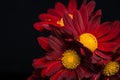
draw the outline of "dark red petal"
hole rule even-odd
[[[105,43],[99,43],[98,45],[98,49],[102,51],[113,51],[119,47],[120,45],[116,43],[112,42],[105,42],[107,43],[103,42]]]
[[[77,9],[77,5],[76,0],[70,0],[68,6],[68,10],[70,14],[74,14],[72,13]]]
[[[76,73],[75,71],[69,71],[71,70],[67,71],[68,76],[68,80],[77,80]]]
[[[96,37],[97,38],[98,38],[106,34],[111,30],[112,24],[111,22],[106,22],[102,24],[101,23],[101,27],[100,25],[94,32],[92,32]]]
[[[79,33],[84,33],[85,31],[85,27],[83,23],[82,17],[80,13],[81,12],[75,11],[73,18],[73,22],[76,29],[76,31],[77,29]]]
[[[58,11],[62,12],[63,14],[67,11],[66,7],[62,4],[63,3],[57,2],[55,6],[55,9]]]
[[[59,20],[58,17],[55,16],[50,14],[40,14],[39,16],[40,20],[45,21],[51,22],[55,22],[55,23]]]
[[[54,9],[50,9],[49,8],[48,13],[57,17],[60,18],[64,15],[62,14],[61,16],[61,13],[60,13]]]
[[[48,38],[42,37],[38,37],[37,39],[39,44],[43,49],[47,51],[51,49],[50,48],[48,41]]]
[[[115,26],[114,25],[111,29],[111,31],[106,35],[98,39],[98,42],[103,42],[111,40],[118,36],[119,32],[119,28],[118,28]]]
[[[88,16],[90,16],[94,10],[94,9],[96,5],[95,1],[91,0],[93,1],[91,1],[87,4]]]
[[[79,67],[79,68],[81,72],[84,76],[85,78],[89,78],[92,74],[85,68],[82,66]]]
[[[50,28],[48,24],[50,23],[44,22],[36,22],[33,26],[37,31],[41,31],[45,29],[50,30]]]
[[[100,25],[101,15],[102,14],[101,10],[100,10],[96,11],[96,13],[94,15],[94,17],[93,15],[89,21],[87,32],[94,32],[96,28],[96,27]]]
[[[63,44],[60,40],[53,36],[50,36],[49,39],[49,44],[51,48],[55,51],[60,53],[62,50],[64,46],[63,47],[64,43]]]
[[[85,28],[86,31],[88,24],[88,14],[86,6],[82,5],[80,9],[80,11],[83,21]]]
[[[84,75],[81,70],[77,68],[76,71],[78,78],[78,80],[82,80],[84,76]]]
[[[62,68],[62,64],[58,61],[56,61],[54,62],[47,67],[45,73],[46,76],[50,76],[57,72],[58,71]]]
[[[98,56],[105,59],[110,60],[112,58],[110,56],[97,50],[94,52],[97,56]]]
[[[35,59],[34,58],[33,62],[32,66],[35,68],[42,68],[46,67],[48,62],[46,61],[45,57],[41,57],[43,58]]]
[[[98,74],[94,74],[90,80],[98,80],[100,77],[101,73],[96,73]]]
[[[63,80],[62,77],[62,75],[61,75],[64,71],[62,68],[61,70],[57,72],[52,76],[51,75],[50,80]]]

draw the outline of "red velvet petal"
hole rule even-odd
[[[50,9],[49,8],[48,13],[55,16],[59,18],[63,17],[63,14],[60,13],[54,9]]]
[[[55,22],[55,23],[59,20],[58,17],[55,16],[50,14],[40,14],[39,16],[40,20],[45,21],[51,22]]]
[[[57,72],[58,71],[62,68],[62,64],[58,61],[56,61],[54,62],[47,67],[46,70],[45,74],[46,76],[50,76]]]
[[[85,27],[83,23],[82,17],[80,13],[81,12],[76,11],[74,14],[73,18],[73,22],[76,29],[76,31],[77,29],[79,33],[84,33],[85,31]]]
[[[111,40],[118,36],[119,32],[119,28],[118,28],[115,26],[114,25],[111,29],[111,31],[106,35],[98,39],[98,42],[103,42]]]
[[[48,38],[42,37],[38,37],[37,39],[39,44],[43,49],[47,51],[51,49],[50,48],[48,41]]]
[[[100,25],[101,14],[102,14],[101,10],[100,10],[96,11],[96,13],[94,15],[94,17],[93,15],[89,21],[87,32],[94,32],[96,28],[96,27]]]
[[[102,51],[113,51],[119,47],[119,44],[110,42],[105,42],[107,43],[99,43],[98,45],[98,49]]]
[[[66,7],[62,4],[63,3],[57,2],[55,6],[55,9],[58,11],[62,12],[63,14],[67,11]]]
[[[71,70],[67,71],[68,77],[67,79],[70,80],[77,80],[76,73],[75,71],[69,71]]]
[[[56,73],[52,76],[51,75],[50,80],[63,80],[62,77],[62,75],[61,74],[65,71],[62,69]]]
[[[88,15],[89,17],[92,13],[96,5],[95,1],[91,0],[93,1],[90,1],[87,5]]]
[[[101,52],[97,50],[94,52],[97,56],[98,56],[105,59],[110,60],[112,58],[110,56]]]
[[[47,62],[45,58],[46,57],[41,57],[43,58],[35,59],[34,58],[33,62],[32,66],[35,68],[43,68],[47,67]]]
[[[98,38],[106,34],[111,30],[112,24],[111,22],[106,22],[102,24],[100,25],[102,26],[97,27],[95,31],[93,32],[92,33]]]
[[[77,5],[76,0],[70,0],[68,6],[68,10],[70,14],[74,14],[72,13],[77,9]]]
[[[84,75],[81,70],[77,68],[76,71],[78,78],[78,80],[82,80],[84,76]]]
[[[83,22],[85,26],[85,31],[87,29],[88,23],[88,14],[86,6],[82,5],[80,9],[81,17],[82,15]]]
[[[100,77],[101,73],[96,73],[98,74],[94,74],[91,79],[92,80],[98,80]]]
[[[36,22],[33,26],[37,31],[41,31],[45,29],[50,30],[50,28],[47,22]]]

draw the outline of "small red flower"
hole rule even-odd
[[[110,61],[103,65],[101,71],[96,74],[94,74],[90,80],[120,80],[120,53],[114,53],[111,57],[111,61]]]
[[[33,67],[36,69],[40,69],[42,70],[41,75],[44,78],[49,78],[50,76],[50,80],[62,80],[66,79],[71,80],[80,80],[84,78],[88,78],[92,76],[93,73],[91,72],[94,72],[94,67],[91,63],[91,58],[92,54],[88,49],[84,47],[79,43],[75,41],[71,41],[67,42],[63,40],[59,37],[60,38],[55,37],[55,34],[54,36],[50,36],[48,39],[49,45],[51,49],[51,50],[48,51],[44,57],[36,59],[33,62]],[[35,79],[30,77],[30,79],[34,80]],[[82,55],[85,54],[87,55]],[[81,49],[82,47],[82,51]]]

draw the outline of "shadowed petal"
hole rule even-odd
[[[68,10],[70,14],[74,14],[72,13],[77,9],[77,5],[76,0],[70,0],[69,4],[68,5]]]
[[[58,12],[59,11],[64,14],[67,10],[66,8],[62,3],[58,2],[57,2],[55,6],[55,8]]]

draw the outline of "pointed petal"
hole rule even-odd
[[[43,68],[47,67],[47,62],[45,58],[46,57],[41,57],[43,58],[35,59],[33,60],[33,64],[32,65],[35,69],[39,68]]]
[[[85,31],[85,27],[83,23],[82,17],[80,13],[81,12],[75,11],[74,15],[73,16],[73,22],[76,29],[76,31],[77,29],[79,33],[84,33]]]
[[[53,22],[55,23],[59,20],[58,17],[55,16],[50,14],[40,14],[39,16],[40,20],[44,21]]]
[[[55,6],[55,9],[58,11],[62,12],[63,14],[67,11],[66,7],[62,4],[63,3],[57,2]]]
[[[90,16],[94,10],[94,9],[96,5],[95,1],[91,0],[93,1],[91,1],[87,4],[88,16]]]
[[[113,39],[119,35],[119,28],[115,26],[114,25],[111,29],[111,31],[106,35],[98,39],[98,42],[103,42],[108,41]]]
[[[68,6],[68,10],[70,14],[74,14],[72,13],[77,9],[77,5],[76,0],[70,0]]]
[[[63,80],[62,77],[62,75],[61,74],[65,71],[62,69],[60,70],[54,74],[54,75],[50,77],[50,80]]]
[[[50,76],[57,72],[58,71],[62,68],[62,64],[58,61],[55,61],[47,67],[45,73],[46,71],[45,75],[47,76]]]
[[[100,10],[96,11],[96,13],[94,15],[94,17],[93,15],[89,21],[87,32],[94,32],[96,28],[96,27],[100,25],[101,15],[102,14],[101,10]]]
[[[114,42],[105,42],[107,43],[103,42],[105,43],[99,43],[98,45],[98,49],[102,51],[113,51],[119,47],[119,44],[118,44]]]
[[[50,30],[50,28],[47,22],[37,22],[32,26],[38,31],[43,31],[45,29]]]
[[[110,22],[106,22],[102,24],[100,24],[102,25],[97,28],[96,29],[93,33],[97,38],[101,37],[109,32],[110,32],[112,25],[112,23]]]
[[[48,38],[42,37],[38,37],[37,40],[39,44],[44,50],[49,51],[50,49],[49,43],[48,42]]]
[[[88,14],[86,6],[82,5],[80,9],[81,17],[82,15],[83,22],[85,26],[85,31],[87,29],[88,23]]]

